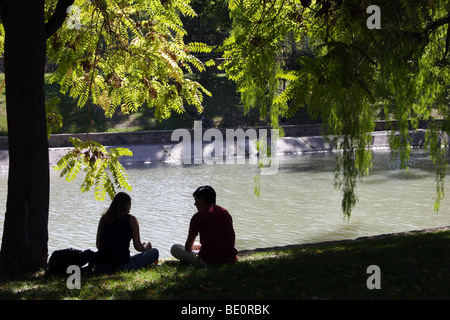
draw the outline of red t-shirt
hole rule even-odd
[[[235,247],[235,233],[233,227],[232,218],[228,211],[221,207],[216,205],[211,205],[210,207],[202,209],[191,218],[189,231],[189,235],[200,235],[201,248],[198,255],[207,263],[215,264],[216,263],[222,263],[235,262],[237,259],[237,251]]]

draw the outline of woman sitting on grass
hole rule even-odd
[[[125,270],[133,270],[146,267],[151,265],[158,261],[159,253],[157,249],[152,247],[150,242],[141,243],[138,220],[135,217],[129,214],[131,206],[131,197],[123,191],[116,194],[109,208],[99,221],[96,244],[98,249],[96,261],[97,269],[106,271]],[[140,253],[130,257],[130,253],[129,246],[132,238],[134,247]]]

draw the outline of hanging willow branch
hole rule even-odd
[[[340,143],[336,159],[335,184],[342,192],[342,210],[348,217],[357,201],[356,186],[359,179],[368,173],[371,166],[370,135],[374,128],[374,122],[381,115],[386,122],[394,121],[397,125],[392,131],[390,142],[391,149],[399,152],[403,168],[408,161],[411,149],[410,133],[418,128],[418,120],[433,121],[437,112],[447,125],[442,128],[428,127],[430,137],[439,135],[443,130],[450,132],[450,104],[448,92],[450,85],[450,66],[447,62],[449,32],[445,25],[450,23],[450,0],[435,1],[421,0],[415,2],[400,0],[381,0],[376,3],[381,9],[381,30],[372,30],[367,27],[367,1],[285,1],[281,0],[261,1],[229,1],[234,30],[224,43],[224,63],[220,66],[236,84],[246,108],[259,108],[261,113],[271,112],[272,125],[278,125],[278,118],[291,116],[303,107],[313,119],[319,117],[328,134],[337,137]],[[441,143],[436,147],[437,140],[430,138],[428,146],[431,157],[438,167],[436,179],[437,199],[434,208],[438,209],[444,193],[443,185],[446,169],[445,152],[448,143]],[[275,17],[268,23],[260,22],[260,17]],[[288,57],[291,64],[284,63]]]

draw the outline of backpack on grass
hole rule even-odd
[[[66,274],[68,266],[72,265],[76,265],[81,268],[85,265],[93,261],[96,253],[91,250],[82,250],[71,248],[66,249],[57,250],[52,253],[49,260],[47,269],[49,274]]]

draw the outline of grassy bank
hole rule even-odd
[[[51,276],[40,273],[17,279],[0,278],[0,299],[180,299],[187,300],[210,299],[258,299],[407,299],[450,299],[450,293],[450,230],[437,232],[395,236],[378,239],[372,239],[269,250],[244,256],[236,264],[207,268],[199,268],[172,263],[166,263],[144,270],[132,272],[121,272],[110,275],[93,274],[81,276],[81,289],[67,289],[65,276]],[[381,271],[381,289],[368,289],[366,283],[371,274],[366,271],[370,265],[378,265]]]

